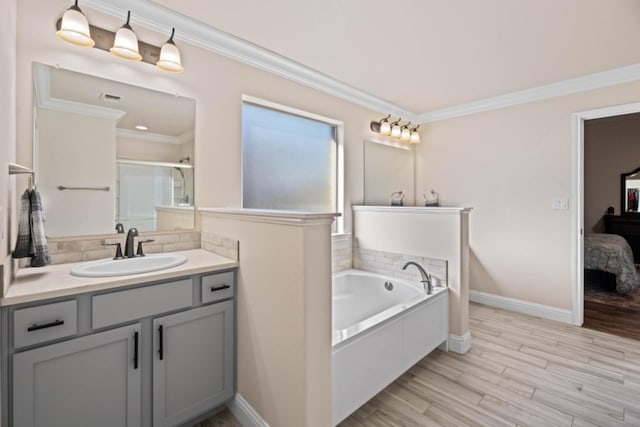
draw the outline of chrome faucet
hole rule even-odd
[[[135,228],[130,228],[127,234],[125,246],[124,255],[127,258],[131,258],[135,256],[134,253],[134,237],[137,237],[139,234],[137,229]]]
[[[422,283],[425,290],[428,295],[432,294],[433,290],[432,279],[430,275],[418,264],[412,261],[409,261],[404,265],[403,270],[405,270],[410,265],[415,266],[419,271],[422,277],[421,283]]]

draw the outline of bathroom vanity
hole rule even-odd
[[[235,314],[236,262],[202,250],[193,250],[184,265],[167,270],[137,275],[103,278],[80,278],[62,275],[75,264],[56,265],[29,271],[15,282],[2,300],[2,424],[23,427],[50,426],[80,427],[89,426],[148,426],[161,427],[187,425],[231,399],[235,391]]]

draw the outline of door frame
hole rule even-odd
[[[572,323],[579,326],[583,324],[584,318],[584,240],[583,236],[584,220],[584,121],[588,120],[635,113],[640,112],[640,102],[632,103],[601,108],[572,113],[572,149],[573,153],[572,176],[573,200],[575,208],[572,217],[572,237],[573,243],[572,254],[574,270],[572,272],[572,298],[573,302],[572,317]]]

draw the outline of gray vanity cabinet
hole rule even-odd
[[[233,396],[234,390],[233,380],[234,334],[233,300],[226,301],[155,319],[153,323],[154,337],[153,388],[153,427],[166,427],[179,425],[211,408],[218,406]]]
[[[54,426],[77,427],[131,427],[140,425],[141,409],[141,370],[138,363],[140,323],[29,350],[13,355],[13,425],[23,427],[47,427]]]

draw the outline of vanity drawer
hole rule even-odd
[[[92,327],[96,329],[174,310],[192,306],[193,300],[193,283],[191,278],[150,286],[98,295],[92,297]]]
[[[77,330],[77,314],[76,299],[67,301],[49,304],[16,310],[13,314],[14,342],[14,347],[18,348],[48,341],[76,334]]]
[[[202,294],[202,303],[204,304],[219,300],[233,297],[235,285],[235,275],[234,271],[229,271],[227,272],[204,276],[202,278],[202,286],[201,290]]]

